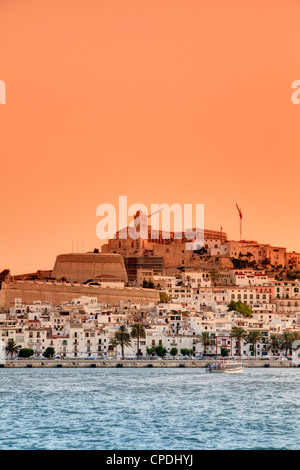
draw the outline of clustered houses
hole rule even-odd
[[[134,224],[135,228],[140,227],[141,235],[137,240],[131,232],[135,230],[131,227],[125,228],[115,234],[114,238],[108,240],[107,244],[102,245],[102,253],[118,253],[124,257],[129,282],[135,280],[137,268],[152,269],[158,274],[173,274],[172,269],[180,267],[194,267],[214,265],[219,267],[228,268],[232,267],[232,258],[251,262],[259,267],[269,264],[277,268],[300,269],[300,253],[288,252],[285,247],[273,246],[255,241],[244,240],[236,241],[228,240],[226,232],[205,229],[203,233],[203,246],[204,252],[198,253],[188,248],[185,233],[180,233],[179,239],[176,232],[169,232],[166,238],[166,232],[153,230],[148,223],[148,218],[145,214],[138,212],[135,217]],[[199,254],[206,255],[199,258]]]
[[[8,312],[0,314],[0,338],[6,342],[13,340],[22,348],[33,348],[35,356],[42,357],[47,347],[54,347],[56,356],[74,358],[98,357],[103,358],[120,356],[120,347],[112,347],[111,340],[122,324],[130,331],[133,324],[140,323],[145,327],[146,337],[139,340],[140,355],[146,356],[147,349],[162,345],[169,352],[172,348],[193,350],[196,356],[204,353],[211,354],[220,354],[222,348],[228,349],[231,355],[236,355],[239,350],[238,340],[230,336],[234,327],[243,328],[247,333],[259,329],[266,341],[256,345],[257,356],[271,354],[266,345],[271,335],[281,334],[285,331],[300,331],[300,281],[281,282],[253,270],[231,271],[225,285],[215,285],[215,272],[186,272],[176,276],[158,276],[149,271],[140,270],[139,277],[142,283],[144,274],[148,282],[152,282],[154,287],[168,296],[167,301],[145,305],[122,301],[114,305],[99,303],[96,297],[82,296],[56,306],[48,302],[36,301],[28,305],[22,303],[22,299],[16,298],[13,305]],[[228,305],[231,300],[246,303],[252,308],[252,317],[245,317],[233,311],[228,311]],[[241,354],[245,356],[253,356],[253,345],[241,340]],[[132,338],[132,345],[125,348],[125,357],[135,357],[137,349],[137,340]],[[209,337],[209,344],[205,345],[199,339],[205,331]]]

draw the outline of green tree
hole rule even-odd
[[[236,311],[236,308],[237,302],[236,302],[233,300],[231,300],[227,306],[227,310],[230,311]]]
[[[293,272],[291,271],[287,271],[286,274],[286,278],[289,280],[293,280],[300,279],[300,271],[298,270],[297,270]]]
[[[0,282],[4,281],[2,282],[4,282],[7,276],[9,275],[10,271],[9,269],[5,269],[1,272],[0,273]]]
[[[152,356],[155,352],[155,348],[154,347],[150,348],[147,347],[146,350],[146,352],[148,356]]]
[[[34,355],[34,350],[29,348],[22,348],[24,349],[20,349],[19,353],[19,357],[26,358],[28,358]]]
[[[207,254],[207,250],[203,247],[202,248],[195,250],[193,250],[193,254],[204,255],[202,254]]]
[[[137,339],[137,358],[139,358],[140,352],[140,347],[139,349],[140,342],[140,338],[145,338],[146,336],[146,332],[144,326],[139,323],[136,323],[132,325],[131,333],[131,337],[135,339]]]
[[[13,356],[18,354],[21,348],[22,347],[18,346],[16,342],[12,340],[9,340],[6,346],[6,355],[10,355],[12,360]]]
[[[117,329],[119,330],[115,332],[114,336],[111,340],[110,343],[111,343],[113,347],[120,346],[121,346],[121,353],[123,360],[124,358],[124,349],[126,345],[128,348],[131,344],[131,338],[126,326],[122,325]]]
[[[185,356],[189,355],[190,350],[187,348],[182,348],[181,347],[180,352],[183,356]]]
[[[249,332],[246,338],[247,343],[252,344],[253,346],[253,350],[255,358],[256,356],[256,347],[257,343],[262,343],[264,339],[264,336],[262,332],[258,330],[254,330]]]
[[[161,345],[157,345],[159,346],[155,347],[155,351],[156,355],[163,358],[167,353],[168,352],[166,348],[165,348]]]
[[[205,254],[209,253],[208,252],[206,248],[202,247],[199,251],[200,251],[200,255]]]
[[[181,350],[180,348],[180,353],[184,356],[192,356],[194,355],[194,351],[191,349],[186,348],[182,348]]]
[[[210,273],[211,281],[213,284],[214,285],[216,285],[218,280],[219,280],[221,276],[220,272],[216,270],[212,270]]]
[[[55,349],[52,347],[47,347],[43,354],[44,356],[44,357],[48,358],[52,358],[53,357],[55,353]]]
[[[261,263],[263,266],[268,267],[266,266],[271,265],[270,259],[269,258],[265,258]]]
[[[230,350],[226,348],[221,348],[221,356],[224,357],[228,357],[230,352]]]
[[[171,301],[171,297],[169,295],[168,296],[166,292],[159,292],[160,298],[160,302],[166,303],[170,301]]]
[[[178,353],[178,349],[176,347],[172,347],[174,348],[171,348],[170,353],[171,357],[172,355],[174,360],[175,357]]]
[[[250,264],[249,261],[240,259],[241,258],[231,258],[231,261],[235,269],[243,269],[249,265]]]
[[[246,303],[244,303],[240,300],[239,299],[236,303],[234,300],[231,300],[227,307],[228,309],[228,311],[234,311],[241,314],[245,317],[251,317],[253,313],[252,308]]]
[[[149,281],[143,280],[143,284],[142,287],[144,288],[148,288],[153,289],[154,287],[154,283],[153,281]]]
[[[238,340],[238,355],[241,356],[241,344],[242,340],[246,338],[247,334],[247,332],[242,328],[238,327],[234,327],[231,332],[230,335],[231,338],[234,338]]]

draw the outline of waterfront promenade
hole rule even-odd
[[[50,359],[32,360],[8,360],[4,363],[0,365],[1,368],[81,368],[205,368],[208,363],[215,362],[217,360],[144,360],[116,360],[112,359],[104,360],[89,360],[81,359],[75,360],[71,359],[59,360]],[[285,368],[298,367],[292,361],[280,359],[281,360],[271,360],[253,359],[238,360],[246,367],[257,368]]]

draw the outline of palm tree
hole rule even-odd
[[[270,335],[268,346],[268,349],[272,351],[273,355],[274,355],[276,351],[280,348],[280,343],[279,336],[274,334],[272,335]]]
[[[300,332],[298,331],[294,331],[290,334],[292,334],[292,339],[293,343],[295,341],[299,341],[300,339]]]
[[[264,336],[262,332],[258,330],[252,330],[254,331],[250,331],[247,336],[246,339],[247,342],[253,345],[254,356],[256,357],[256,347],[257,343],[259,343],[263,342],[264,338]]]
[[[118,330],[114,335],[113,339],[110,342],[113,348],[119,345],[121,346],[121,351],[122,357],[124,360],[124,347],[126,346],[130,346],[131,344],[131,340],[130,335],[126,327],[127,326],[121,325]]]
[[[16,342],[12,340],[9,340],[6,347],[6,355],[10,355],[12,360],[14,355],[19,353],[19,350],[22,348],[19,346],[17,346]]]
[[[199,342],[203,345],[204,349],[204,355],[206,355],[207,345],[208,347],[211,343],[208,332],[202,332],[200,336],[198,338]]]
[[[146,332],[144,326],[139,323],[136,323],[132,325],[131,336],[133,338],[137,338],[137,357],[138,359],[140,354],[139,350],[140,338],[145,338],[146,336]]]
[[[241,356],[241,344],[242,340],[246,338],[247,334],[247,332],[242,328],[238,327],[234,327],[231,332],[230,335],[231,338],[236,338],[238,341],[238,355]]]
[[[293,335],[292,333],[288,331],[284,331],[281,336],[280,338],[281,342],[281,347],[285,350],[285,354],[287,358],[288,352],[288,350],[291,349],[293,340]]]

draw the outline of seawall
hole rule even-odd
[[[205,368],[207,364],[216,361],[190,360],[86,360],[82,359],[54,360],[40,359],[42,360],[7,360],[4,364],[0,364],[0,367],[9,368],[89,368],[93,367],[100,368],[183,368]],[[293,361],[251,360],[244,361],[237,361],[243,364],[247,368],[291,368],[298,367],[291,362]]]

